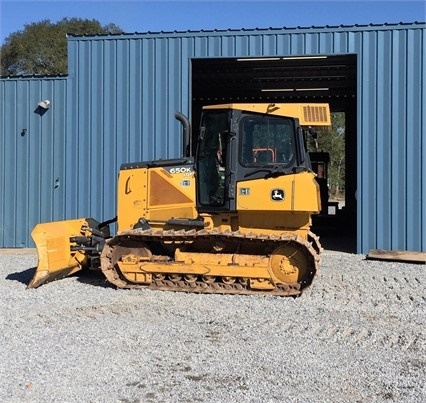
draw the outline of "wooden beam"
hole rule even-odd
[[[371,260],[382,260],[400,262],[415,263],[426,264],[426,252],[404,251],[399,250],[395,251],[391,251],[378,249],[370,250],[366,257]]]

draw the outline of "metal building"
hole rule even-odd
[[[150,33],[68,38],[68,77],[19,78],[0,79],[0,171],[0,247],[22,247],[33,246],[29,233],[37,222],[88,216],[101,220],[115,217],[116,178],[120,163],[181,156],[181,127],[174,117],[175,110],[191,116],[195,127],[202,105],[227,101],[252,102],[329,102],[333,111],[346,112],[346,205],[353,213],[358,253],[366,253],[370,249],[426,251],[426,23],[420,23],[269,29]],[[46,99],[51,102],[47,110],[37,105]]]

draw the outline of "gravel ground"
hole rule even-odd
[[[128,403],[161,402],[426,402],[426,326],[426,265],[367,261],[363,255],[326,252],[322,259],[321,271],[313,285],[297,299],[259,296],[204,295],[142,290],[117,290],[108,286],[99,273],[90,273],[61,280],[33,290],[25,289],[37,262],[36,253],[18,254],[0,253],[1,323],[0,402],[124,402]]]

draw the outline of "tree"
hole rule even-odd
[[[328,170],[328,183],[330,191],[330,195],[333,197],[338,197],[341,193],[345,191],[345,117],[344,113],[332,113],[331,119],[332,123],[331,130],[318,132],[318,137],[316,140],[312,138],[309,139],[308,148],[309,151],[321,151],[328,152],[330,156],[330,160]]]
[[[39,22],[24,25],[24,29],[11,34],[5,40],[0,49],[1,61],[1,69],[0,74],[3,76],[26,75],[60,75],[67,74],[67,34],[77,35],[114,34],[123,32],[119,27],[114,24],[108,24],[103,26],[96,20],[73,18],[65,18],[56,23],[52,23],[47,19]]]

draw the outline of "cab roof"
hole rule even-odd
[[[329,104],[325,103],[229,103],[227,104],[209,105],[203,106],[203,110],[226,109],[239,110],[279,116],[297,118],[301,126],[331,126],[331,118]]]

